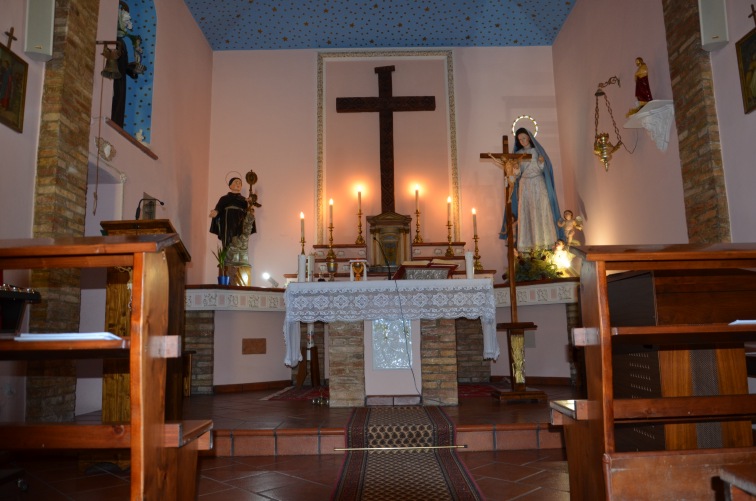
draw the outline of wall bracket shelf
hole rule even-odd
[[[645,128],[649,135],[656,144],[660,151],[666,151],[669,141],[669,136],[674,115],[673,100],[651,100],[637,112],[629,117],[627,121],[624,125],[624,128]]]

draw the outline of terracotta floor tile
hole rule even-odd
[[[328,500],[341,470],[344,453],[274,456],[273,442],[253,443],[254,439],[272,438],[275,429],[288,430],[310,428],[321,449],[344,445],[343,430],[354,409],[318,406],[302,401],[265,401],[260,399],[275,392],[270,391],[214,395],[196,395],[185,399],[184,415],[186,419],[213,419],[218,452],[231,452],[231,437],[244,439],[236,452],[264,454],[268,455],[226,457],[200,456],[199,463],[201,474],[198,490],[199,501]],[[535,450],[459,451],[459,456],[472,473],[482,492],[488,501],[565,501],[569,499],[567,465],[564,448]],[[17,498],[50,501],[128,500],[128,475],[98,470],[89,475],[79,471],[77,455],[54,456],[25,454],[14,461],[27,470],[27,479],[34,490],[34,496]],[[549,413],[546,404],[505,404],[486,398],[464,398],[458,406],[443,408],[453,422],[470,426],[496,426],[499,434],[504,425],[515,427],[514,435],[530,446],[530,437],[539,429],[541,446],[551,444],[559,433],[547,428]],[[566,387],[540,387],[552,398],[574,398],[573,389]],[[16,500],[15,485],[2,485],[0,489],[0,501]],[[82,421],[99,417],[97,412],[82,417]],[[288,452],[297,452],[296,447],[287,447]]]

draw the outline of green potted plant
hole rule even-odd
[[[212,252],[217,261],[218,271],[218,285],[229,285],[230,278],[227,274],[226,259],[228,251],[228,247],[219,246],[217,250]]]

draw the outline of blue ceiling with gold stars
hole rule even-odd
[[[184,0],[213,50],[338,49],[428,48],[432,47],[551,46],[576,0],[255,0]]]

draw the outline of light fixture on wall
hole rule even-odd
[[[609,163],[613,153],[617,151],[623,143],[615,120],[613,116],[612,109],[608,97],[603,89],[608,86],[615,83],[620,87],[620,81],[615,75],[603,83],[599,83],[595,95],[595,130],[594,153],[604,165],[606,171],[608,171]],[[609,138],[609,134],[605,132],[598,133],[599,115],[599,97],[603,97],[617,137],[617,141],[616,145],[612,145]]]

